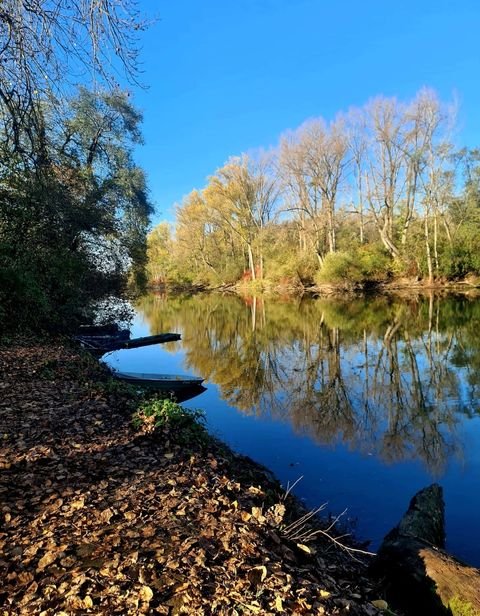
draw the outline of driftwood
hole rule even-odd
[[[127,340],[121,343],[120,349],[129,349],[138,348],[155,344],[164,343],[173,341],[177,341],[181,339],[181,335],[177,333],[164,333],[160,334]]]
[[[462,563],[444,550],[445,541],[444,508],[442,489],[436,483],[417,493],[413,498],[407,511],[398,525],[385,538],[371,568],[374,575],[382,580],[387,600],[394,606],[409,615],[436,615],[473,616],[480,615],[480,570]]]
[[[146,346],[181,340],[181,335],[177,333],[164,333],[155,335],[131,339],[123,339],[113,336],[76,336],[75,339],[87,350],[93,354],[97,355],[101,355],[105,353],[120,350],[138,348]]]

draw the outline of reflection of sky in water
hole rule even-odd
[[[438,432],[450,454],[443,467],[429,471],[412,446],[405,448],[402,461],[387,462],[380,457],[392,411],[392,402],[381,388],[389,384],[389,365],[382,339],[368,337],[367,372],[363,341],[350,342],[340,349],[340,367],[342,378],[348,385],[348,399],[356,411],[357,431],[344,443],[340,433],[328,444],[321,444],[308,435],[310,430],[293,427],[288,417],[291,401],[291,391],[285,390],[285,383],[303,385],[308,364],[298,343],[276,350],[276,358],[281,368],[271,403],[275,404],[276,413],[263,400],[262,409],[251,409],[251,413],[240,412],[221,397],[220,388],[206,381],[207,391],[200,396],[187,402],[184,406],[206,410],[210,429],[239,452],[248,455],[270,468],[285,486],[303,476],[294,492],[312,508],[328,501],[327,509],[336,515],[348,507],[347,518],[356,521],[356,532],[360,539],[372,539],[374,548],[401,517],[414,493],[435,480],[443,486],[446,505],[448,547],[455,553],[473,564],[480,565],[480,528],[477,521],[480,501],[480,418],[469,419],[459,414],[454,415],[455,424],[447,426],[440,424]],[[440,389],[441,401],[433,399],[434,388],[424,340],[410,340],[410,346],[421,382],[427,416],[435,418],[445,409],[478,406],[468,379],[469,368],[455,368],[454,383],[447,379]],[[202,374],[187,363],[187,352],[180,342],[113,353],[104,358],[112,367],[125,371]],[[380,365],[382,375],[377,378],[381,386],[374,398],[368,400],[372,432],[364,433],[365,377],[372,383]],[[415,405],[414,378],[404,371],[401,377],[403,397],[398,403]],[[397,341],[397,355],[400,367],[404,370],[412,365],[412,358],[403,342]],[[149,325],[138,313],[131,332],[134,337],[151,334]],[[320,349],[312,344],[310,360]],[[425,417],[420,417],[424,430],[428,423]],[[177,325],[173,331],[183,334],[182,328]],[[405,424],[406,433],[415,427]],[[318,379],[314,389],[322,390]],[[442,341],[441,335],[437,340],[440,350]],[[439,370],[447,366],[444,360]]]
[[[185,360],[185,355],[183,351],[181,342],[169,343],[168,347],[164,345],[160,344],[134,349],[117,351],[104,356],[103,361],[113,368],[119,370],[127,372],[146,372],[170,374],[180,374],[185,372],[184,364]],[[133,338],[151,335],[148,323],[145,322],[141,315],[137,313],[131,328],[131,337]],[[174,352],[167,350],[168,349],[175,348]],[[176,333],[183,333],[180,330]]]

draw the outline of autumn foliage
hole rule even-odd
[[[0,556],[0,608],[8,615],[135,614],[341,614],[348,607],[350,614],[377,614],[377,610],[367,601],[372,592],[370,582],[363,578],[364,565],[318,539],[305,546],[287,538],[282,530],[300,515],[292,499],[284,494],[263,468],[233,454],[214,440],[179,445],[175,432],[164,425],[148,434],[133,427],[131,419],[136,403],[130,394],[108,386],[107,374],[90,361],[67,348],[27,341],[0,349],[0,468]]]

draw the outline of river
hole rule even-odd
[[[166,332],[180,332],[182,341],[108,354],[104,359],[115,368],[128,371],[197,374],[205,378],[206,392],[183,404],[205,410],[209,429],[237,451],[247,455],[271,469],[286,488],[294,484],[293,492],[312,509],[326,503],[325,512],[336,516],[346,510],[341,520],[362,540],[369,540],[373,551],[404,512],[412,495],[435,480],[443,486],[446,505],[447,548],[459,558],[480,567],[480,300],[457,296],[414,296],[402,298],[272,300],[208,294],[179,297],[150,294],[138,302],[132,333],[137,336]]]

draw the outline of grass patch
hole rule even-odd
[[[151,433],[158,429],[168,432],[171,437],[179,444],[184,445],[205,444],[208,438],[208,434],[205,427],[205,413],[199,409],[187,409],[171,399],[151,399],[142,403],[133,415],[132,419],[133,427],[146,433]]]
[[[470,602],[466,602],[462,600],[457,596],[454,596],[449,602],[448,606],[454,616],[478,616],[479,613]]]

